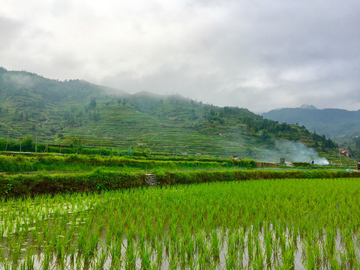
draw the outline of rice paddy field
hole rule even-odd
[[[47,195],[30,198],[2,200],[0,211],[0,257],[2,269],[360,269],[360,213],[359,178],[338,179],[293,179],[228,182],[172,186],[167,188],[146,188],[104,192],[97,194],[83,194]]]

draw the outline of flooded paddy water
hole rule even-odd
[[[2,269],[359,269],[360,240],[359,179],[297,179],[232,182],[157,188],[104,192],[100,194],[83,194],[47,196],[2,201],[0,212],[0,261]]]

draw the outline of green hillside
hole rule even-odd
[[[262,114],[265,118],[281,122],[284,122],[292,124],[298,123],[299,125],[303,125],[310,130],[315,130],[319,134],[323,134],[328,137],[335,138],[351,134],[360,130],[360,110],[356,111],[350,111],[339,109],[321,109],[323,110],[315,109],[293,108],[285,108],[283,109],[273,110],[266,113]]]
[[[339,143],[341,147],[350,150],[358,157],[360,157],[360,142],[359,138],[360,134],[360,110],[356,111],[350,111],[339,109],[325,109],[319,110],[312,106],[308,108],[287,108],[270,111],[261,115],[264,117],[276,121],[289,123],[292,124],[298,123],[299,125],[303,125],[308,129],[322,135],[323,134],[327,137],[329,137]]]
[[[0,137],[16,140],[30,134],[35,141],[67,146],[77,141],[73,138],[79,138],[83,146],[116,147],[120,149],[131,149],[139,151],[168,154],[197,153],[219,156],[228,156],[236,154],[242,157],[258,158],[275,149],[279,140],[297,141],[314,148],[321,153],[328,155],[334,152],[336,144],[332,141],[309,131],[304,127],[282,123],[266,119],[245,109],[234,107],[219,107],[199,102],[176,95],[161,96],[143,92],[132,95],[120,91],[78,80],[64,81],[50,80],[29,72],[10,71],[0,68]]]

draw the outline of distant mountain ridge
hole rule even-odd
[[[307,109],[317,109],[315,106],[306,104],[304,104],[299,107],[296,108]],[[293,108],[285,107],[279,107],[281,108],[276,108],[270,111],[277,111],[285,109],[291,109]],[[265,114],[264,112],[263,114]]]
[[[335,109],[331,108],[325,109],[318,109],[312,105],[303,105],[298,108],[286,108],[273,110],[262,114],[263,117],[269,119],[280,122],[285,122],[290,124],[294,124],[298,123],[300,126],[304,125],[308,130],[315,131],[320,135],[324,134],[326,137],[330,137],[334,139],[355,133],[360,131],[360,110],[356,111],[350,111],[342,109]]]
[[[315,106],[306,104],[302,104],[304,105],[300,106],[301,109],[305,109],[316,110],[317,108]]]

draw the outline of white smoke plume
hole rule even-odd
[[[274,150],[270,151],[263,157],[265,161],[274,162],[279,162],[281,158],[285,158],[285,161],[296,162],[304,162],[311,163],[311,161],[314,161],[314,164],[321,165],[329,165],[329,161],[324,157],[319,157],[318,153],[312,148],[310,148],[303,144],[298,142],[293,142],[283,140],[285,141],[277,141],[275,145]]]
[[[319,158],[314,160],[314,164],[321,165],[329,165],[329,162],[326,158],[322,157],[324,158]]]

